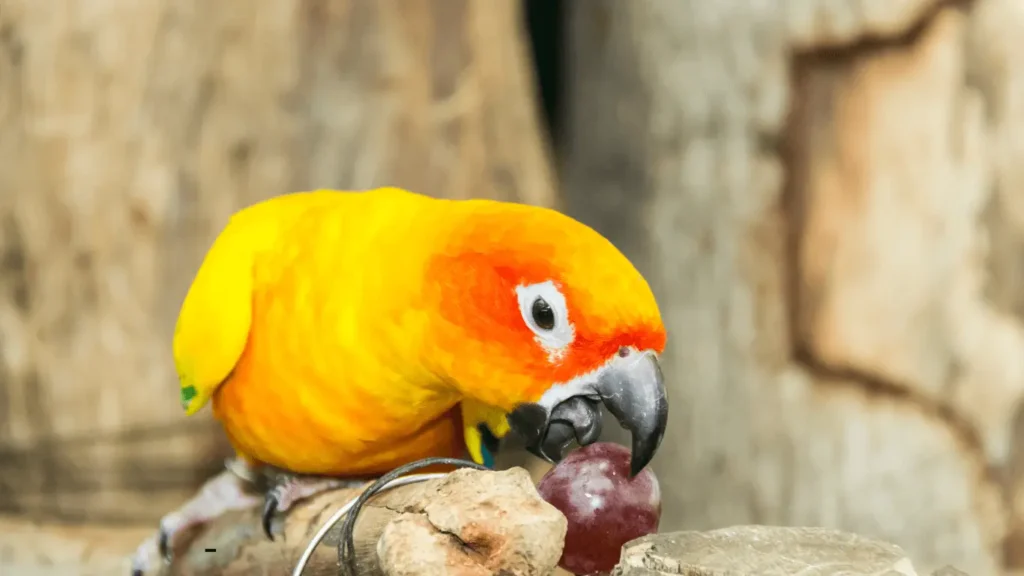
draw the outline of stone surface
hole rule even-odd
[[[931,576],[970,576],[966,573],[954,567],[950,566],[945,566],[934,571]]]
[[[912,563],[898,546],[857,535],[831,529],[760,526],[739,526],[704,532],[686,532],[664,533],[643,537],[625,545],[620,563],[613,572],[613,576],[649,576],[672,575],[697,576],[786,576],[798,574],[802,576],[918,576]]]
[[[429,576],[434,575],[471,576],[506,573],[518,576],[548,575],[554,570],[561,555],[567,525],[565,517],[555,508],[540,498],[528,473],[522,468],[507,472],[489,473],[470,470],[458,470],[439,483],[433,496],[421,507],[403,508],[416,514],[405,513],[386,527],[378,543],[378,554],[385,573],[390,576]]]

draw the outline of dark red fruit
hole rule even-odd
[[[562,512],[569,521],[563,553],[559,566],[580,576],[610,572],[618,562],[622,545],[632,540],[657,531],[661,512],[660,488],[653,472],[647,467],[634,478],[629,478],[630,451],[625,447],[610,443],[594,443],[570,453],[541,479],[537,489],[543,498]]]

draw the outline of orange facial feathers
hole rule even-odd
[[[653,294],[643,277],[607,239],[575,220],[551,210],[485,201],[462,202],[444,247],[429,263],[426,276],[429,297],[441,311],[434,335],[437,352],[449,362],[445,369],[461,381],[478,382],[497,380],[485,399],[505,409],[520,401],[534,400],[553,384],[592,371],[609,360],[623,345],[661,353],[667,337]],[[524,321],[514,294],[516,287],[550,281],[563,293],[575,335],[565,354],[553,361]]]

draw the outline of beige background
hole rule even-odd
[[[184,0],[5,0],[0,7],[0,506],[11,518],[114,524],[151,523],[218,466],[226,446],[207,413],[186,421],[178,408],[168,346],[175,313],[203,252],[233,209],[274,194],[321,186],[360,188],[391,184],[448,197],[486,196],[561,207],[607,234],[649,276],[671,334],[664,362],[671,388],[672,424],[656,466],[664,488],[664,529],[716,527],[750,522],[834,526],[886,538],[906,548],[921,569],[951,563],[977,576],[1024,568],[1024,463],[1017,430],[1024,371],[1024,70],[1018,33],[1024,28],[1024,4],[1018,1],[849,0],[568,2],[562,130],[552,142],[544,132],[519,3],[502,1]]]

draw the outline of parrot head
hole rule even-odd
[[[658,357],[665,347],[666,333],[655,298],[644,278],[613,244],[594,230],[557,211],[531,206],[481,200],[452,201],[456,215],[444,236],[443,247],[429,265],[427,283],[442,322],[430,333],[437,370],[466,396],[506,412],[508,426],[525,439],[529,451],[549,461],[558,461],[574,438],[581,446],[595,442],[601,435],[602,407],[608,410],[631,435],[631,474],[636,475],[648,464],[659,447],[667,425],[668,403]]]

